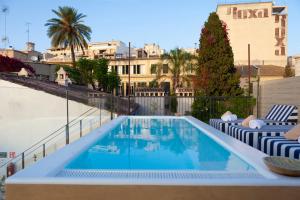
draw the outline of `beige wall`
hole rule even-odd
[[[251,44],[251,64],[260,65],[269,65],[286,66],[287,60],[287,28],[282,28],[281,20],[285,16],[279,16],[279,22],[275,24],[275,16],[272,12],[272,2],[265,3],[249,3],[233,4],[219,5],[217,8],[217,12],[221,20],[225,22],[227,25],[230,40],[234,55],[235,63],[237,65],[245,65],[248,61],[248,44]],[[275,33],[275,28],[279,28],[279,37],[283,39],[283,44],[278,45]],[[251,11],[256,11],[255,17],[252,16]],[[275,50],[279,50],[279,55],[275,55]],[[287,15],[284,26],[287,27]],[[281,53],[281,47],[286,51]],[[235,16],[234,13],[238,13]]]
[[[272,106],[272,105],[277,104],[289,104],[294,105],[300,108],[300,77],[291,77],[293,78],[289,78],[278,80],[267,81],[261,82],[258,101],[259,103],[259,116],[264,117],[268,112]],[[257,86],[255,84],[254,89],[254,96],[255,94],[256,96],[257,92],[256,90]]]
[[[147,84],[149,87],[149,83],[154,80],[158,76],[155,74],[151,74],[151,65],[154,64],[161,65],[162,61],[158,58],[139,58],[137,59],[132,59],[130,63],[131,67],[130,69],[131,73],[131,78],[130,83],[131,81],[131,87],[134,87],[134,84],[142,83],[142,82]],[[122,85],[123,84],[128,84],[128,74],[122,74],[122,66],[125,66],[129,64],[127,59],[119,59],[115,60],[110,60],[109,65],[109,69],[110,71],[112,66],[118,66],[118,73],[120,76]],[[163,76],[158,82],[169,82],[170,84],[171,90],[172,88],[172,73],[168,70],[169,72],[165,74],[164,75],[162,69],[161,72]],[[134,65],[140,65],[141,67],[141,74],[133,74],[134,71],[133,68]],[[189,73],[189,75],[194,75],[191,73]],[[163,63],[167,65],[167,62]]]
[[[27,54],[19,51],[17,51],[10,49],[5,49],[7,50],[2,50],[0,51],[0,55],[4,56],[8,56],[8,57],[17,59],[23,61],[23,62],[28,60],[29,59],[30,59]]]

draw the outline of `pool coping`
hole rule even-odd
[[[198,120],[190,116],[183,116],[179,117],[171,116],[121,116],[93,131],[79,140],[63,148],[21,171],[6,180],[6,184],[61,184],[84,185],[215,185],[224,186],[241,185],[250,186],[254,185],[271,186],[300,186],[300,178],[295,178],[287,177],[275,174],[269,171],[261,159],[267,155],[219,131],[205,123]],[[248,179],[242,178],[208,178],[204,179],[200,178],[192,179],[185,178],[179,179],[143,178],[136,178],[132,177],[124,178],[104,178],[70,177],[57,177],[57,175],[69,161],[86,149],[97,140],[104,136],[108,131],[112,129],[128,117],[131,118],[170,118],[185,119],[198,128],[204,133],[226,148],[233,152],[238,156],[253,166],[264,178],[252,178]],[[124,172],[137,172],[141,170],[120,170]],[[155,173],[155,170],[143,170],[143,172],[150,172]],[[175,170],[180,172],[180,171],[184,172],[185,170]],[[117,171],[115,169],[109,172]],[[171,171],[169,169],[166,173]],[[204,171],[203,174],[208,173]],[[163,170],[158,171],[163,172]]]

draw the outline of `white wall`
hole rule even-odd
[[[17,154],[23,151],[33,144],[66,124],[66,100],[63,98],[15,84],[6,81],[0,80],[0,152],[15,152]],[[69,109],[70,121],[91,108],[83,104],[72,101],[69,101]],[[108,117],[109,113],[102,111],[103,119]],[[99,112],[97,111],[94,115],[99,118]],[[4,160],[0,158],[0,165]]]

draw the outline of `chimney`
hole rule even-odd
[[[35,51],[35,43],[31,42],[27,42],[26,45],[27,52],[28,51]]]

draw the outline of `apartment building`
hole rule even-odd
[[[269,1],[270,2],[255,2],[231,4],[221,4],[217,6],[217,13],[222,21],[226,23],[229,35],[230,42],[233,50],[234,55],[235,65],[247,65],[248,61],[248,44],[250,44],[251,50],[251,65],[272,65],[285,67],[287,63],[287,52],[288,30],[288,8],[285,6],[275,6],[273,2]]]
[[[158,64],[162,64],[161,63],[160,57],[154,57],[150,58],[146,57],[140,58],[131,58],[130,65],[130,87],[129,86],[129,59],[116,59],[110,60],[109,65],[109,70],[114,71],[118,73],[121,79],[120,93],[125,96],[129,94],[134,94],[137,88],[144,88],[149,87],[152,81],[157,78],[157,70]],[[170,93],[172,81],[171,78],[171,72],[170,74],[168,63],[163,63],[162,75],[165,77],[159,80],[161,83],[163,88],[166,93]]]

